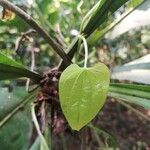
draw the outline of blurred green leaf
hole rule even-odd
[[[113,148],[117,147],[117,142],[115,138],[111,135],[105,131],[99,128],[98,128],[91,124],[89,124],[88,127],[89,127],[93,130],[94,130],[95,133],[99,135],[97,136],[104,137],[106,141],[106,143],[107,143],[109,147],[113,147]]]
[[[118,18],[114,20],[113,18],[112,20],[112,16],[109,16],[105,22],[99,27],[97,28],[91,36],[90,39],[90,44],[92,44],[92,45],[96,43],[94,42],[97,42],[100,38],[104,38],[103,37],[107,32],[111,30],[116,26],[124,19],[136,9],[140,5],[145,1],[143,0],[133,0],[129,2],[127,6],[129,7],[127,8],[131,10],[127,10],[127,13],[125,10],[125,13],[124,13]]]
[[[0,18],[0,24],[1,28],[3,26],[7,27],[5,26],[13,28],[17,31],[18,29],[19,32],[26,31],[27,30],[29,26],[20,18],[17,16],[12,20],[2,21]]]
[[[38,74],[30,71],[24,67],[24,66],[18,63],[12,59],[6,56],[1,53],[0,54],[0,80],[13,79],[15,78],[26,77],[33,79],[33,81],[37,81],[36,82],[40,81],[42,77]]]
[[[9,92],[8,88],[0,88],[0,102],[2,105],[0,108],[0,119],[1,121],[3,117],[4,119],[4,115],[5,116],[19,104],[17,103],[21,103],[20,102],[25,95],[26,94],[28,93],[25,92],[25,88],[21,87],[17,87],[13,89],[13,92]]]
[[[81,23],[83,24],[81,28],[81,32],[85,35],[88,36],[95,31],[96,27],[97,28],[104,23],[105,23],[106,20],[118,9],[129,0],[122,0],[118,1],[112,0],[100,0],[94,7],[94,9],[88,14],[90,15],[85,17],[87,18],[82,20],[86,22]]]
[[[134,96],[138,96],[138,97],[150,99],[150,92],[149,94],[150,90],[150,86],[141,86],[142,85],[138,86],[139,85],[135,86],[135,84],[133,87],[131,84],[131,88],[128,84],[125,86],[123,86],[123,84],[119,86],[117,85],[119,84],[112,84],[109,89],[111,92],[116,92],[130,95]],[[142,90],[142,87],[143,87],[144,90]]]
[[[37,3],[40,10],[43,15],[46,15],[48,13],[49,9],[49,5],[51,5],[52,1],[53,0],[36,0],[36,4]]]
[[[117,72],[130,71],[136,69],[144,69],[145,71],[145,69],[149,70],[150,66],[150,63],[148,62],[146,63],[141,63],[129,65],[125,65],[116,67],[113,69],[113,72]]]
[[[57,23],[59,18],[59,13],[56,9],[55,11],[51,12],[48,17],[48,21],[53,25]]]
[[[40,150],[40,138],[38,137],[30,148],[30,150]]]
[[[108,95],[110,96],[118,99],[121,100],[132,103],[138,105],[139,105],[147,109],[149,109],[150,107],[150,93],[149,95],[150,90],[150,86],[141,85],[129,84],[111,84],[110,86]]]
[[[149,91],[150,93],[150,86],[148,85],[132,84],[118,83],[112,83],[111,82],[110,87],[119,87],[126,88],[130,89],[128,88],[142,91],[147,91],[148,92]]]
[[[0,105],[1,103],[0,110],[0,125],[1,123],[0,130],[0,145],[1,149],[6,150],[27,150],[28,148],[31,135],[32,131],[32,124],[30,112],[30,105],[28,102],[32,100],[35,96],[35,92],[30,95],[24,99],[23,100],[24,96],[28,93],[25,92],[25,88],[19,87],[13,89],[13,92],[10,93],[7,89],[8,88],[1,88],[0,91]],[[20,104],[25,104],[21,106],[23,107],[18,109],[15,109],[18,107],[22,105]],[[13,111],[16,110],[15,112]],[[3,121],[3,125],[2,123]]]

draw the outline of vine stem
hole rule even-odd
[[[28,14],[17,6],[7,0],[0,0],[0,5],[4,7],[4,9],[8,9],[12,11],[16,14],[32,27],[32,28],[36,30],[38,34],[44,38],[44,39],[53,49],[63,60],[65,63],[65,64],[69,65],[71,62],[70,58],[67,55],[60,45],[48,34],[49,33],[45,31],[41,26],[37,24],[35,20]]]
[[[35,108],[36,104],[32,104],[31,109],[32,119],[38,134],[40,138],[43,145],[43,149],[45,150],[49,150],[49,149],[44,137],[41,132],[40,129],[36,116],[35,112]]]
[[[84,47],[85,53],[84,66],[84,68],[87,68],[88,56],[88,49],[87,42],[84,36],[80,35],[77,36],[81,39],[82,39]]]

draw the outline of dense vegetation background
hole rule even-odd
[[[130,98],[133,92],[140,93],[143,87],[137,91],[134,91],[121,89],[111,86],[106,103],[102,110],[87,128],[86,134],[72,131],[59,117],[56,123],[56,127],[52,135],[45,135],[49,145],[52,144],[54,149],[75,150],[80,149],[82,136],[85,136],[86,149],[114,149],[116,147],[122,150],[148,150],[150,147],[150,123],[150,101],[149,87],[150,83],[149,77],[150,73],[149,67],[150,65],[150,33],[149,29],[150,19],[146,22],[148,13],[150,10],[150,4],[149,0],[144,2],[139,0],[134,0],[127,3],[114,13],[87,39],[89,50],[89,60],[88,65],[91,66],[97,62],[101,62],[107,65],[110,69],[112,73],[111,83],[133,83],[147,85],[146,92],[142,95]],[[0,52],[10,57],[23,64],[29,69],[42,73],[47,71],[57,66],[60,62],[60,58],[51,48],[46,41],[42,38],[28,25],[14,13],[10,12],[3,18],[3,9],[0,5],[0,13],[1,17],[0,22]],[[11,1],[32,16],[40,26],[41,26],[66,50],[75,37],[79,32],[81,23],[84,17],[87,13],[98,0],[69,0],[13,0]],[[3,119],[15,109],[20,103],[23,97],[27,94],[25,85],[27,84],[25,77],[17,80],[8,80],[0,81],[0,149],[5,150],[26,150],[29,145],[31,150],[39,149],[40,142],[35,129],[33,125],[30,110],[30,103],[24,107],[14,115],[2,126]],[[78,65],[83,66],[84,60],[84,51],[78,51],[73,59]],[[119,25],[118,20],[123,17],[141,3],[143,4],[128,16]],[[138,24],[134,24],[134,17],[137,17]],[[120,95],[116,92],[122,90]],[[141,21],[141,17],[146,19]],[[120,101],[119,99],[122,99],[126,101]],[[123,31],[125,27],[127,30]],[[143,12],[142,16],[139,15]]]

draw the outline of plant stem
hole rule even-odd
[[[36,30],[39,35],[43,37],[45,41],[49,44],[58,55],[64,60],[65,64],[70,64],[71,62],[71,61],[67,55],[64,51],[57,43],[43,28],[37,24],[33,18],[24,11],[18,7],[16,6],[12,3],[7,0],[0,0],[0,5],[4,7],[4,9],[6,8],[12,11],[18,15],[20,17],[34,29]]]
[[[96,53],[96,49],[94,50],[88,55],[88,59],[94,57],[95,53]],[[82,60],[77,63],[78,65],[79,63],[79,65],[84,63],[84,60]]]
[[[32,119],[36,128],[38,134],[41,140],[41,146],[42,146],[44,150],[49,150],[49,149],[44,137],[41,132],[40,129],[36,116],[35,112],[35,108],[36,104],[32,104],[32,105],[31,109]]]
[[[88,48],[86,40],[84,37],[85,36],[79,35],[77,36],[82,39],[84,47],[85,53],[84,66],[85,69],[87,67],[88,55]]]
[[[30,71],[34,71],[35,63],[35,54],[34,49],[31,49],[31,64]],[[26,91],[29,91],[29,88],[31,79],[29,79],[31,78],[27,79],[26,86]]]

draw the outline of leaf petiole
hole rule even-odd
[[[82,35],[78,35],[79,38],[82,39],[84,47],[85,53],[84,66],[84,68],[87,68],[88,54],[88,49],[87,42],[84,36]]]

